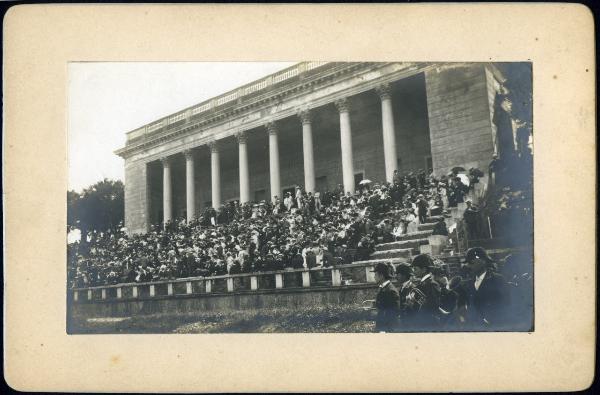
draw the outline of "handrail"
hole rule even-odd
[[[335,269],[339,269],[374,266],[376,262],[370,264],[366,262],[346,264],[324,267],[302,268],[295,269],[293,268],[289,268],[281,270],[272,271],[231,274],[212,276],[200,276],[171,279],[163,279],[155,281],[145,282],[136,282],[112,284],[103,285],[91,287],[75,288],[69,289],[72,291],[79,291],[96,290],[134,286],[140,286],[159,285],[171,283],[183,283],[192,281],[223,280],[221,279],[248,277],[280,274],[322,271],[326,271]]]

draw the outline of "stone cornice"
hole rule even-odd
[[[154,132],[129,140],[125,147],[115,151],[116,154],[125,158],[131,153],[152,145],[156,145],[172,139],[179,135],[194,131],[198,131],[223,121],[229,118],[239,116],[250,111],[277,103],[289,96],[295,96],[315,89],[319,85],[335,80],[359,69],[381,65],[386,63],[350,63],[340,62],[333,63],[323,71],[314,74],[309,74],[300,79],[278,85],[272,89],[253,95],[249,95],[241,101],[227,103],[219,108],[212,110],[205,114],[197,121],[192,117],[187,120],[168,125]]]
[[[167,149],[163,153],[146,156],[144,160],[149,161],[157,160],[161,156],[168,154],[173,155],[186,149],[206,145],[216,138],[210,134],[201,135],[203,130],[225,124],[233,113],[231,109],[224,109],[218,113],[213,111],[213,117],[209,119],[204,119],[198,122],[186,124],[179,128],[169,130],[163,134],[159,134],[154,138],[143,139],[137,144],[119,149],[115,153],[126,159],[131,156],[159,146],[164,143],[170,142],[192,134],[197,134],[198,136],[193,143],[183,143],[176,148]],[[390,82],[423,72],[437,65],[429,63],[407,63],[405,67],[393,73],[363,84],[357,85],[318,99],[310,103],[312,109],[337,101],[336,100],[374,89],[381,84]],[[326,88],[344,80],[338,78],[343,75],[347,78],[348,72],[344,73],[336,72],[336,78],[320,78],[319,86],[314,86],[316,82],[311,83],[311,87],[308,91],[295,89],[289,98],[297,97],[322,88]],[[239,126],[231,128],[231,135],[243,130],[245,131],[266,125],[263,118],[244,122],[243,129]],[[256,112],[258,104],[262,108],[268,109],[278,101],[268,101],[264,98],[255,97],[256,103],[251,103],[241,107],[245,109],[249,107]],[[298,115],[298,108],[283,110],[274,115],[272,121]],[[394,63],[381,63],[371,64],[361,63],[364,72],[384,67]],[[244,114],[237,110],[235,119],[252,114],[251,110]],[[357,66],[354,64],[352,72]]]

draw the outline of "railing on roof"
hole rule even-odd
[[[144,126],[127,133],[127,142],[151,133],[161,130],[169,125],[182,121],[190,117],[238,99],[243,96],[257,92],[284,81],[288,80],[308,71],[316,69],[328,63],[324,61],[316,61],[312,62],[303,62],[274,74],[272,74],[259,80],[226,93],[192,107],[160,119]]]

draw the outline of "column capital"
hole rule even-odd
[[[169,167],[171,163],[171,158],[169,157],[161,157],[160,160],[162,163],[163,167]]]
[[[218,153],[219,151],[219,145],[218,140],[213,140],[207,143],[209,147],[211,152],[214,153]]]
[[[309,109],[301,109],[297,111],[297,115],[301,120],[302,124],[310,124],[312,119],[311,112],[311,110]]]
[[[278,131],[278,129],[277,125],[275,121],[271,121],[273,122],[268,122],[265,126],[267,130],[269,135],[277,135]]]
[[[247,135],[245,131],[240,131],[234,134],[234,136],[239,144],[245,144],[247,141]]]
[[[346,98],[343,98],[336,100],[334,103],[340,113],[345,112],[349,112],[350,110],[350,103],[348,99]]]
[[[391,89],[389,84],[387,82],[376,87],[375,89],[381,100],[391,99]]]
[[[183,151],[183,154],[186,159],[186,160],[190,160],[194,158],[193,154],[193,150],[191,149],[187,149]]]

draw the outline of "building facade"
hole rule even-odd
[[[496,127],[493,122],[494,100],[505,79],[493,64],[487,63],[321,62],[303,62],[127,133],[126,146],[115,152],[125,160],[125,225],[130,233],[146,232],[150,226],[176,218],[192,218],[207,206],[219,207],[229,200],[256,201],[282,196],[297,184],[310,192],[330,190],[341,184],[345,191],[353,192],[358,182],[365,178],[377,181],[391,181],[395,170],[401,172],[431,170],[438,176],[456,166],[486,168],[497,151]]]

